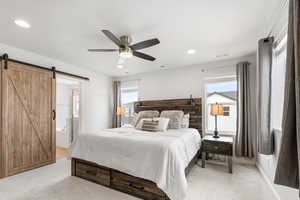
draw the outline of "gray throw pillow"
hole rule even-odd
[[[168,118],[170,119],[168,127],[168,129],[177,129],[181,128],[181,125],[184,114],[184,112],[179,110],[168,110],[166,111],[162,111],[160,117]]]
[[[146,118],[154,118],[159,116],[159,112],[155,110],[149,110],[147,111],[140,111],[138,114],[136,118],[135,125],[136,126],[139,122],[141,119]]]

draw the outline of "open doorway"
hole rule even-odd
[[[67,150],[75,138],[79,135],[80,123],[80,81],[67,77],[61,76],[57,76],[56,94],[57,92],[56,99],[56,111],[57,115],[56,122],[56,160],[61,159],[67,157]]]

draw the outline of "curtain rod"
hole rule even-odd
[[[74,74],[73,74],[66,72],[58,70],[55,69],[55,67],[49,68],[44,67],[37,65],[21,61],[14,59],[9,58],[8,55],[9,54],[3,54],[3,56],[0,56],[0,59],[7,60],[5,61],[10,61],[25,65],[41,69],[54,72],[60,74],[72,77],[79,79],[86,80],[84,81],[88,81],[90,80],[89,78]]]

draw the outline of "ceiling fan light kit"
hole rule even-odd
[[[127,59],[127,58],[131,58],[133,55],[133,54],[130,48],[126,47],[124,48],[120,48],[119,53],[120,57]]]
[[[155,60],[155,58],[151,56],[141,52],[137,51],[143,49],[154,46],[160,43],[160,41],[156,38],[148,40],[131,45],[131,38],[128,36],[122,36],[119,38],[117,37],[112,33],[108,30],[102,30],[103,33],[113,42],[120,48],[118,49],[90,49],[87,51],[94,52],[112,52],[119,51],[119,54],[121,58],[130,58],[133,56],[135,56],[146,60],[153,61]]]

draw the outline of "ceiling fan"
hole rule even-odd
[[[118,49],[88,49],[88,51],[93,52],[112,52],[119,51],[119,53],[120,57],[125,58],[129,58],[133,56],[135,56],[146,60],[153,61],[157,58],[153,57],[144,53],[137,51],[138,50],[144,49],[159,44],[160,42],[157,38],[151,39],[144,41],[131,45],[131,38],[128,36],[122,36],[119,38],[117,37],[112,33],[108,30],[102,30],[103,33],[113,42],[120,48]]]

